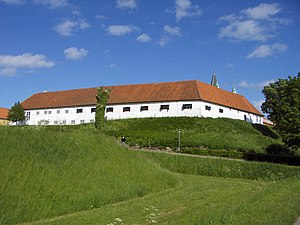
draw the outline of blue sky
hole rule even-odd
[[[198,80],[209,83],[214,69],[221,88],[231,91],[234,84],[237,91],[258,107],[264,98],[261,92],[263,86],[279,78],[285,78],[290,75],[296,75],[300,70],[300,2],[296,0],[262,1],[216,0],[100,0],[0,0],[0,107],[10,108],[15,102],[24,100],[33,94],[38,92],[113,85],[188,80]]]

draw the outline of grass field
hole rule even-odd
[[[0,134],[0,210],[0,224],[13,224],[40,219],[103,206],[112,203],[126,200],[153,192],[160,191],[174,186],[178,182],[170,172],[157,166],[153,162],[134,153],[126,151],[109,139],[97,133],[93,130],[86,130],[62,132],[24,127],[10,127],[6,128],[0,127]]]
[[[217,149],[236,150],[244,152],[254,151],[255,152],[263,152],[266,147],[275,143],[281,143],[280,140],[275,139],[276,135],[273,131],[265,127],[264,134],[268,134],[269,136],[264,135],[258,130],[253,127],[259,128],[259,126],[253,126],[245,121],[222,118],[215,119],[211,118],[195,118],[182,117],[178,118],[155,118],[133,119],[106,121],[104,132],[111,136],[117,137],[126,136],[128,144],[133,146],[136,145],[143,147],[155,146],[156,147],[170,147],[176,150],[178,141],[178,129],[181,129],[181,144],[182,148],[189,147],[196,147],[212,149]]]
[[[20,223],[37,224],[190,224],[292,224],[300,214],[300,168],[266,163],[256,163],[231,160],[172,155],[160,153],[132,151],[122,148],[111,138],[106,137],[87,125],[86,127],[62,127],[58,129],[51,127],[0,127],[0,224],[16,224]]]

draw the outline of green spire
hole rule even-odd
[[[214,70],[211,81],[211,85],[216,87],[219,88],[220,88],[220,87],[217,80],[215,71]]]
[[[233,93],[237,94],[237,92],[235,86],[236,85],[233,85],[232,92]]]

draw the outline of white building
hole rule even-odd
[[[111,91],[106,108],[105,118],[109,120],[132,118],[161,117],[180,117],[184,116],[191,117],[209,117],[216,118],[221,117],[244,120],[253,123],[263,124],[263,115],[244,97],[238,94],[230,92],[196,80],[191,81],[169,82],[160,83],[127,85],[102,87]],[[68,125],[94,122],[96,106],[96,102],[97,88],[80,89],[52,92],[37,93],[25,100],[22,104],[25,110],[28,125],[32,125],[47,124],[51,125],[66,124]]]

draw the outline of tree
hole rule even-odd
[[[275,128],[279,133],[282,137],[283,140],[286,145],[294,150],[300,149],[300,72],[298,75],[294,77],[290,76],[286,79],[281,79],[264,87],[263,91],[262,91],[265,97],[265,101],[262,105],[262,111],[268,114],[268,118],[275,123]]]
[[[97,101],[96,107],[95,122],[95,127],[99,129],[101,129],[103,126],[104,128],[105,118],[105,110],[107,102],[109,97],[110,91],[101,87],[98,88],[98,93],[96,97]]]
[[[21,105],[20,102],[16,102],[18,103],[15,103],[9,111],[8,114],[8,119],[13,122],[17,123],[18,122],[24,121],[25,119],[25,114],[24,110]]]

